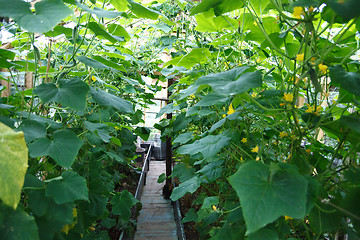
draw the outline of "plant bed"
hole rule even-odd
[[[111,214],[111,219],[115,219],[115,226],[110,226],[108,221],[102,222],[104,221],[99,221],[95,228],[101,231],[106,231],[108,234],[111,240],[119,240],[122,235],[124,236],[122,239],[126,240],[128,235],[130,236],[133,234],[136,224],[136,218],[141,208],[141,204],[138,203],[132,208],[136,211],[131,211],[130,224],[123,228],[119,228],[118,224],[120,224],[120,220],[118,216]],[[115,185],[114,192],[119,193],[123,191],[129,191],[134,197],[135,195],[138,181],[139,181],[140,174],[138,170],[141,166],[143,162],[134,162],[129,166],[117,165],[116,169],[119,174],[121,178],[119,182]],[[108,207],[108,211],[111,212],[111,207]]]
[[[183,222],[183,224],[185,235],[187,240],[196,240],[200,239],[200,236],[197,230],[196,231],[196,226],[195,222],[191,221],[189,222]],[[191,209],[192,205],[192,200],[194,200],[192,196],[190,195],[188,195],[178,200],[181,214],[182,220],[185,217],[187,212]]]

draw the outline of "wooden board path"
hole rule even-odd
[[[137,230],[134,237],[134,240],[177,240],[177,229],[175,221],[173,208],[170,200],[163,199],[162,191],[164,183],[159,184],[157,181],[160,174],[165,173],[165,161],[151,161],[144,188],[141,196],[141,200],[143,207],[137,219]]]

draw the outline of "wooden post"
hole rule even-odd
[[[163,189],[163,194],[165,199],[169,199],[172,192],[172,181],[170,177],[172,173],[172,142],[171,137],[166,137],[166,181],[165,185]],[[168,82],[168,89],[167,87],[168,94],[167,98],[169,99],[171,93],[169,89],[172,84],[174,83],[174,79],[169,79]],[[167,114],[167,119],[172,119],[172,113],[168,113],[170,114]],[[170,102],[171,101],[167,102],[170,103]]]
[[[11,84],[9,78],[7,79],[9,80],[1,80],[1,86],[3,86],[7,89],[2,90],[1,93],[1,97],[9,97],[11,92]],[[8,49],[12,48],[11,43],[7,43],[3,45],[0,48],[3,49]],[[8,69],[0,69],[1,72],[8,72]]]
[[[10,95],[11,85],[9,79],[8,81],[6,80],[1,80],[1,86],[5,87],[7,89],[2,90],[1,93],[1,97],[9,97]],[[1,72],[8,72],[8,70],[6,69],[1,69]]]
[[[32,89],[33,87],[33,73],[31,72],[26,72],[25,75],[25,88],[28,89]]]

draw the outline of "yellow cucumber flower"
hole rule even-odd
[[[302,17],[303,11],[303,7],[294,7],[294,11],[293,14],[294,18],[301,19]]]
[[[307,113],[313,113],[318,114],[322,109],[322,107],[321,106],[317,106],[315,110],[315,106],[313,105],[312,107],[310,104],[306,103],[307,107],[308,108],[304,111]]]
[[[289,135],[285,132],[280,132],[279,135],[281,138],[288,136]]]
[[[293,94],[289,93],[290,94],[284,93],[283,99],[288,102],[292,102],[293,100],[293,96],[294,98]]]
[[[259,147],[257,146],[253,148],[252,148],[251,152],[258,153],[259,149]]]
[[[304,53],[300,53],[302,54],[297,54],[296,56],[296,60],[299,61],[304,61]]]
[[[319,64],[318,67],[320,72],[324,74],[326,74],[328,68],[329,67],[323,64]]]
[[[227,115],[233,114],[235,111],[233,107],[232,102],[229,106],[229,111],[228,109]]]

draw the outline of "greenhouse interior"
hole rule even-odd
[[[360,0],[0,0],[0,240],[201,240],[205,239],[216,240],[359,240],[360,234]]]

